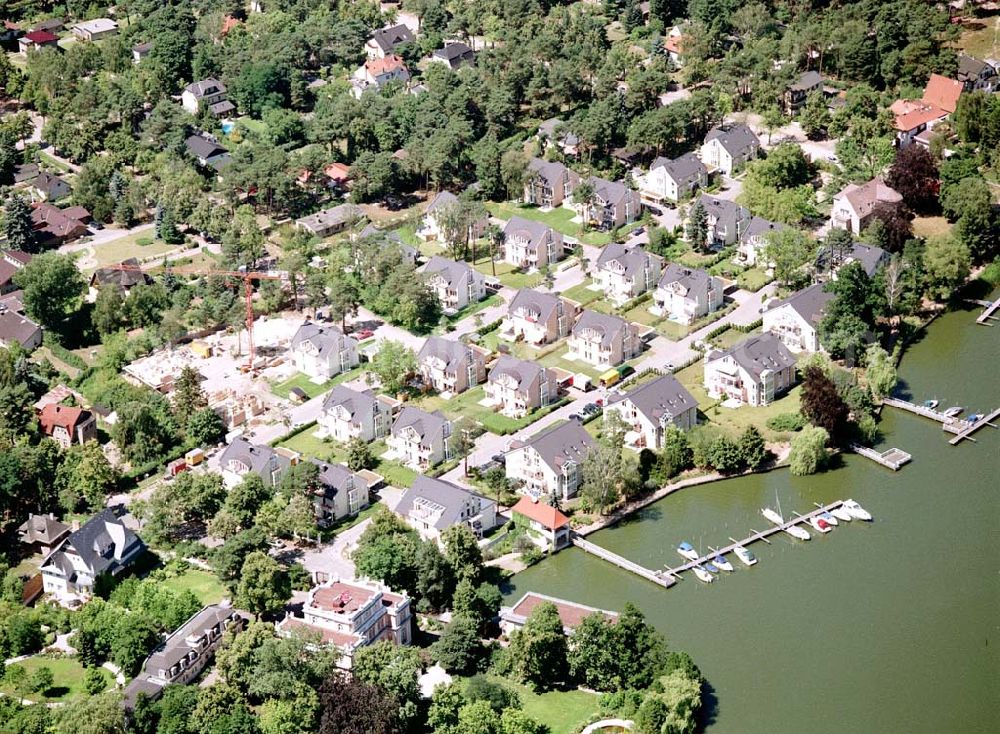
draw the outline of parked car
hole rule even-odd
[[[356,332],[355,335],[359,340],[363,340],[371,338],[374,336],[374,331],[367,329],[363,329]]]

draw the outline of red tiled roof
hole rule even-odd
[[[520,600],[512,610],[514,614],[527,618],[536,607],[545,603],[551,603],[556,606],[561,622],[565,628],[574,629],[582,623],[583,619],[595,613],[601,614],[612,621],[617,618],[617,614],[603,610],[596,609],[566,601],[552,598],[529,592]]]
[[[77,407],[72,407],[55,404],[48,404],[42,410],[39,417],[39,421],[43,430],[47,435],[51,435],[56,427],[61,427],[70,433],[74,433],[77,426],[90,416],[89,412]]]
[[[317,625],[313,625],[301,620],[291,618],[287,618],[281,624],[282,627],[308,635],[319,633],[322,642],[335,645],[342,648],[348,647],[361,641],[361,637],[355,634],[347,633]]]
[[[405,67],[405,63],[401,57],[397,55],[389,55],[380,59],[369,59],[365,64],[367,71],[374,76],[392,72]]]
[[[374,595],[373,591],[362,586],[343,583],[338,581],[330,585],[317,588],[313,596],[312,603],[317,608],[344,614],[352,614],[363,606]]]
[[[684,35],[678,36],[668,36],[664,41],[664,46],[668,51],[679,55],[683,53]]]
[[[324,168],[325,175],[329,178],[336,181],[344,181],[348,180],[350,167],[342,163],[335,162],[330,164]]]
[[[895,114],[894,125],[896,129],[902,132],[907,132],[927,123],[946,117],[948,113],[943,109],[934,105],[918,103],[899,104],[900,100],[893,104]]]
[[[23,38],[35,44],[41,44],[57,42],[59,40],[57,36],[50,32],[45,30],[37,30],[25,34]]]
[[[563,527],[569,523],[569,518],[559,510],[549,505],[539,502],[535,502],[527,497],[522,497],[512,509],[512,512],[520,514],[541,524],[548,529],[553,530]]]
[[[955,112],[959,97],[963,90],[962,83],[937,74],[931,74],[924,91],[923,101],[940,108],[949,113]]]

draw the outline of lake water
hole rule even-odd
[[[662,500],[620,525],[597,533],[588,539],[650,567],[678,564],[675,546],[685,539],[700,547],[721,545],[767,526],[758,510],[779,500],[785,516],[813,508],[813,503],[854,498],[874,515],[874,523],[842,523],[832,532],[805,543],[775,535],[771,545],[753,545],[760,562],[748,570],[731,557],[737,571],[705,586],[690,576],[667,591],[575,549],[564,551],[515,577],[508,600],[530,590],[618,611],[627,599],[636,603],[676,649],[688,650],[703,671],[717,700],[708,729],[713,734],[748,734],[848,732],[967,733],[1000,731],[1000,431],[983,427],[972,441],[953,448],[938,424],[887,407],[883,417],[884,447],[896,446],[913,454],[913,461],[896,474],[856,455],[847,457],[841,469],[810,477],[795,477],[784,470],[687,489]],[[961,405],[986,413],[1000,406],[1000,328],[975,325],[975,311],[958,311],[936,320],[906,355],[899,373],[916,401],[936,396],[944,406]]]

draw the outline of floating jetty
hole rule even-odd
[[[895,398],[883,398],[883,404],[913,413],[941,423],[944,431],[955,434],[954,438],[949,440],[949,445],[956,445],[966,439],[976,442],[972,434],[985,426],[999,428],[993,421],[1000,417],[1000,407],[977,421],[972,421],[951,417],[931,408]]]
[[[984,311],[983,311],[976,321],[977,324],[992,326],[991,320],[996,319],[1000,317],[994,315],[999,308],[1000,310],[1000,298],[985,306]]]
[[[967,421],[961,421],[962,426],[961,430],[955,430],[952,428],[945,429],[957,434],[948,443],[952,445],[956,445],[965,439],[975,442],[977,440],[970,435],[986,425],[993,428],[999,428],[993,421],[1000,417],[1000,407],[988,415],[983,418],[971,423]]]
[[[961,421],[935,409],[896,398],[887,397],[882,399],[883,404],[913,413],[938,422],[945,426]]]
[[[874,449],[857,444],[852,444],[850,449],[859,455],[870,459],[883,466],[896,471],[911,460],[912,456],[908,453],[898,448],[891,448],[885,451],[881,452]]]
[[[675,579],[658,571],[646,568],[621,556],[601,547],[574,534],[572,538],[573,545],[610,563],[663,587],[668,588],[676,583]]]

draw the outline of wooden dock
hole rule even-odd
[[[987,305],[981,315],[977,319],[975,323],[985,325],[992,326],[991,320],[996,319],[1000,317],[994,315],[999,308],[1000,310],[1000,298]]]
[[[573,545],[588,553],[592,554],[621,568],[631,572],[647,580],[666,588],[674,585],[677,581],[673,577],[651,569],[646,568],[621,556],[588,541],[581,537],[574,534],[572,538]]]
[[[975,442],[975,438],[970,435],[985,426],[989,426],[993,428],[999,428],[993,421],[1000,417],[1000,407],[983,418],[973,423],[966,421],[962,421],[965,427],[954,436],[949,442],[952,445],[956,445],[965,439]]]
[[[887,397],[882,399],[883,404],[910,412],[936,421],[946,426],[956,422],[956,419],[946,415],[938,410],[927,407],[896,398]]]
[[[912,456],[908,453],[897,448],[891,448],[882,452],[857,444],[851,444],[851,450],[860,455],[870,459],[883,466],[896,471],[911,460]]]

